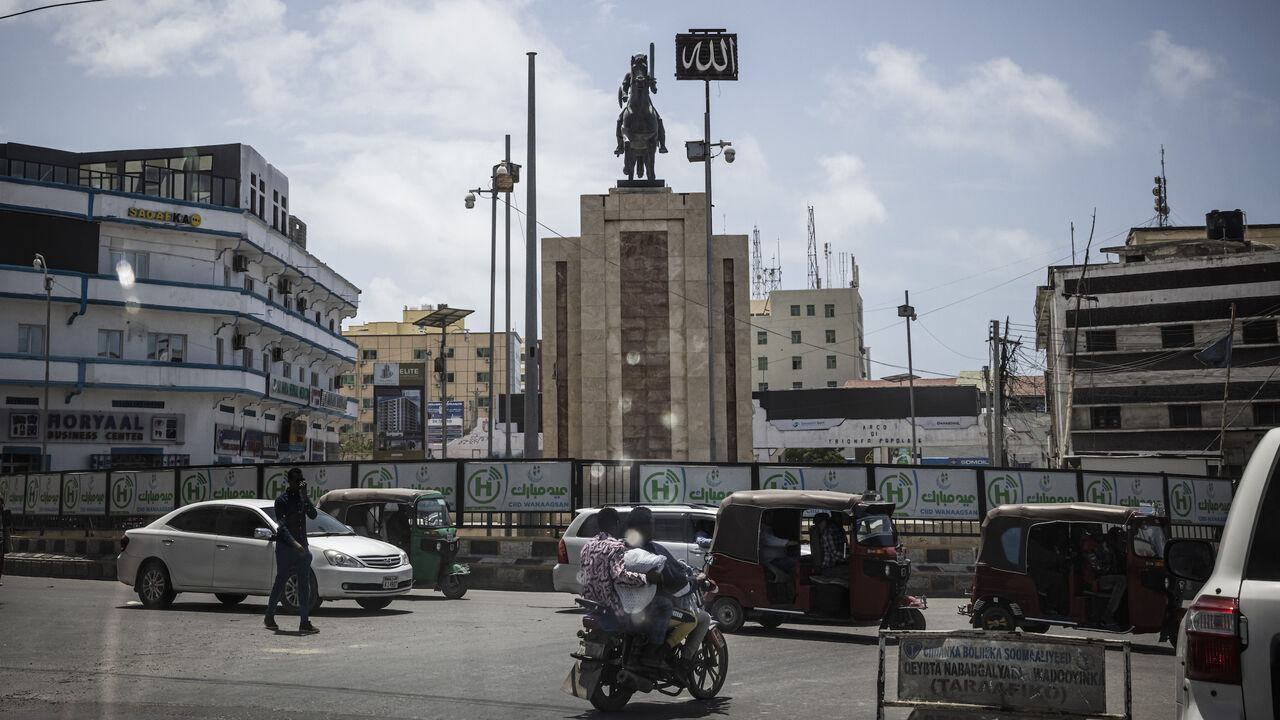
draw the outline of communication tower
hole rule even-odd
[[[1170,208],[1167,201],[1167,179],[1165,173],[1164,148],[1161,144],[1161,175],[1154,178],[1154,186],[1151,193],[1155,196],[1154,206],[1157,216],[1158,227],[1169,227],[1169,220]]]
[[[822,286],[817,257],[817,250],[816,235],[813,205],[807,206],[808,216],[808,247],[807,251],[808,259],[808,285],[809,289],[820,289]]]

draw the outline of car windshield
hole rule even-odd
[[[306,524],[307,536],[354,535],[352,529],[342,523],[332,516],[325,512],[318,512],[316,518],[308,518]],[[261,508],[272,520],[278,523],[273,507]]]
[[[1139,526],[1135,531],[1133,539],[1134,554],[1140,557],[1151,558],[1162,557],[1166,541],[1163,530],[1158,524],[1148,523]]]
[[[416,503],[417,515],[416,521],[419,526],[429,528],[450,527],[452,523],[447,506],[443,499],[437,498],[422,498]]]
[[[873,547],[894,547],[896,543],[896,534],[892,519],[887,515],[869,515],[858,519],[856,527],[856,540],[859,545]]]

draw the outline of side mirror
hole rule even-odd
[[[275,534],[271,529],[259,527],[255,529],[253,535],[254,539],[271,541],[275,539]]]
[[[353,526],[349,525],[345,525],[349,532],[355,534],[355,530]]]
[[[1174,577],[1195,582],[1202,582],[1208,579],[1214,567],[1215,555],[1211,545],[1201,540],[1177,539],[1167,542],[1165,550],[1165,563],[1168,570]]]

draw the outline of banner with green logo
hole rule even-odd
[[[717,505],[733,492],[751,489],[751,466],[648,465],[643,463],[640,467],[640,503],[649,505],[672,504],[700,504]]]
[[[505,463],[469,462],[464,464],[464,511],[537,512],[568,512],[571,508],[572,462],[519,462]]]
[[[4,500],[6,508],[14,515],[22,515],[25,510],[25,501],[26,484],[25,477],[21,475],[12,475],[8,476],[0,476],[0,495]]]
[[[1169,513],[1172,521],[1176,523],[1214,525],[1224,525],[1229,511],[1233,496],[1231,481],[1223,479],[1176,477],[1169,477]]]
[[[971,469],[911,468],[875,467],[875,487],[884,500],[896,503],[894,517],[926,519],[979,519],[977,471]]]
[[[314,502],[330,490],[351,488],[351,464],[333,464],[331,465],[318,465],[298,466],[307,482],[308,494]],[[264,473],[263,498],[274,499],[287,489],[287,475],[292,466],[286,465],[266,467]]]
[[[62,515],[102,515],[106,509],[107,491],[107,472],[93,472],[91,473],[69,473],[63,476],[62,487]]]
[[[1150,504],[1159,515],[1166,515],[1163,496],[1164,480],[1160,475],[1128,475],[1085,473],[1083,477],[1084,492],[1082,501],[1136,508],[1144,504]]]
[[[153,471],[139,471],[135,473],[137,492],[136,506],[135,510],[137,514],[155,516],[163,515],[173,510],[177,505],[174,484],[174,470],[155,470]]]
[[[32,474],[27,476],[26,506],[25,515],[59,515],[61,494],[61,474],[52,473],[50,474]]]
[[[183,469],[179,475],[178,505],[184,505],[209,500],[232,499],[252,499],[258,497],[257,482],[257,468],[253,466],[243,466],[225,465],[219,466]]]
[[[110,515],[131,515],[136,513],[137,487],[136,473],[129,471],[114,471],[109,474],[108,491],[108,509]]]
[[[361,463],[357,469],[357,488],[405,488],[438,491],[444,495],[450,510],[456,510],[455,486],[458,463],[453,461],[436,461],[432,462],[407,462]]]
[[[867,476],[866,469],[860,466],[832,467],[810,466],[811,467],[760,465],[760,472],[761,489],[808,490],[825,490],[853,494],[861,494],[867,491]]]
[[[988,470],[985,474],[985,495],[988,509],[1007,504],[1036,503],[1068,503],[1078,501],[1076,474],[1072,472],[997,470]]]

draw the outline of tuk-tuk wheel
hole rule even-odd
[[[441,582],[441,591],[444,596],[450,599],[460,599],[465,595],[468,589],[464,578],[460,575],[455,574],[446,576]]]
[[[1050,625],[1048,623],[1034,622],[1029,623],[1021,623],[1020,626],[1024,631],[1034,633],[1045,633],[1050,629]]]
[[[900,608],[895,610],[890,620],[890,628],[894,630],[922,631],[926,629],[926,621],[923,613],[919,610],[915,608]]]
[[[1016,627],[1016,620],[1008,609],[999,605],[991,605],[981,612],[978,625],[981,629],[1001,631],[1013,631]]]
[[[715,600],[710,607],[710,615],[717,621],[723,632],[737,632],[742,627],[744,620],[744,615],[742,607],[738,601],[729,597],[720,597]]]

